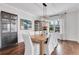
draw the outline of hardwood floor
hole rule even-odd
[[[52,51],[52,55],[79,55],[79,43],[70,41],[65,41],[59,40],[58,46],[57,47],[53,53]],[[24,42],[20,43],[11,47],[6,48],[2,49],[0,49],[0,55],[24,55],[24,43],[22,43]]]
[[[13,46],[2,49],[0,49],[0,55],[23,55],[24,53],[24,48],[25,50],[24,45],[24,43],[22,42]]]
[[[61,40],[60,39],[57,47],[53,53],[52,51],[52,55],[79,55],[79,43],[72,41],[68,41],[64,40],[66,41]]]

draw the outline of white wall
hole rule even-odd
[[[79,41],[79,11],[75,11],[68,13],[62,16],[61,18],[63,22],[62,27],[63,25],[63,40],[70,40],[75,41]]]
[[[56,16],[51,18],[52,20],[55,19],[59,19],[60,23],[60,32],[61,30],[60,35],[61,33],[60,37],[61,39],[66,40],[76,41],[79,42],[79,11],[78,10],[74,10],[74,11],[69,12],[66,14],[61,15],[56,17]]]
[[[23,19],[21,18],[26,19],[33,21],[34,17],[33,19],[33,15],[27,12],[25,12],[22,10],[18,9],[6,4],[0,4],[0,11],[3,11],[15,14],[19,15],[18,16],[18,23],[17,21],[18,27],[18,43],[21,42],[23,42],[22,34],[23,30],[20,30],[20,19]],[[0,42],[1,43],[1,39]],[[1,48],[1,44],[0,45]],[[32,29],[33,29],[33,28],[32,27]],[[31,29],[31,31],[32,31],[32,30]]]

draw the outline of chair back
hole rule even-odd
[[[24,31],[26,32],[23,32],[23,37],[25,45],[25,55],[33,55],[34,54],[34,50],[32,41],[28,31]]]
[[[53,50],[54,52],[54,48],[57,46],[58,42],[57,39],[58,39],[57,35],[58,37],[58,33],[51,33],[48,40],[47,45],[47,53],[45,54],[51,54],[52,52]]]

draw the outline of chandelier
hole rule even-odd
[[[42,18],[47,19],[48,18],[47,13],[47,4],[46,3],[42,3],[43,7],[43,13]]]

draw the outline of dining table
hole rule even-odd
[[[46,40],[46,36],[44,35],[33,35],[31,36],[32,42],[37,43],[41,44],[40,45],[40,55],[44,55],[44,50],[45,48],[44,43]]]

